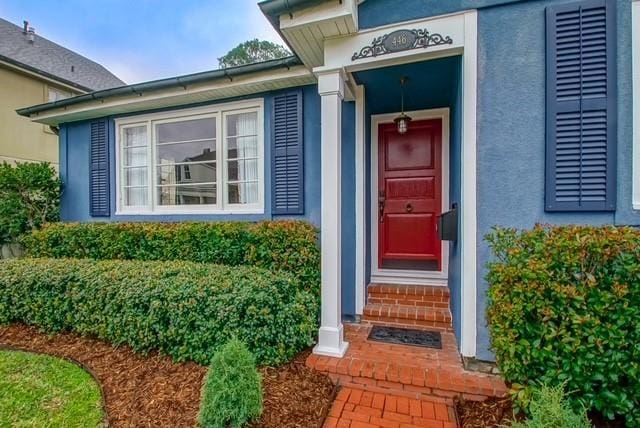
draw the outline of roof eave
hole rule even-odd
[[[119,116],[169,108],[180,108],[185,106],[226,100],[294,87],[298,87],[317,83],[315,76],[298,61],[295,66],[280,62],[280,67],[257,68],[251,66],[251,72],[221,74],[213,78],[205,79],[202,74],[170,79],[178,83],[160,88],[150,82],[144,85],[130,85],[136,87],[126,91],[122,90],[114,95],[112,90],[109,97],[100,97],[98,92],[76,97],[72,103],[69,99],[19,110],[18,113],[29,117],[35,122],[50,125],[55,125],[103,117]]]
[[[239,76],[257,72],[270,70],[284,67],[288,68],[302,64],[298,58],[293,56],[281,59],[210,71],[145,82],[92,92],[74,97],[48,103],[40,104],[15,110],[18,114],[26,117],[64,107],[68,107],[95,100],[106,100],[113,97],[167,89],[175,87],[182,87],[220,78],[228,78],[232,80],[234,76]]]

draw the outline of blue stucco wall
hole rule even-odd
[[[486,264],[491,258],[491,251],[482,240],[494,225],[528,228],[537,223],[640,224],[640,216],[631,210],[631,97],[630,48],[630,1],[617,0],[618,62],[617,76],[618,86],[618,207],[616,213],[548,213],[544,210],[545,103],[545,7],[565,0],[524,2],[480,10],[478,25],[478,149],[477,201],[478,205],[478,279],[486,276]],[[487,283],[481,280],[478,289],[478,358],[493,359],[489,347],[489,335],[486,327],[485,312]]]
[[[341,197],[342,221],[341,226],[342,240],[341,253],[342,273],[341,277],[342,285],[342,311],[345,319],[353,319],[356,313],[355,308],[355,246],[356,242],[355,227],[355,102],[343,102],[342,111],[342,127],[341,176],[342,192]]]
[[[395,23],[405,21],[446,14],[468,9],[483,8],[527,0],[403,0],[400,6],[396,0],[369,0],[358,5],[358,23],[360,29],[371,28]]]
[[[459,61],[458,66],[458,72],[453,79],[451,99],[450,124],[449,169],[450,206],[457,204],[459,213],[461,198],[461,180],[462,168],[461,159],[462,137],[462,65]],[[460,338],[461,330],[461,280],[460,221],[458,221],[458,240],[449,243],[449,252],[448,283],[450,291],[450,306],[454,330],[456,337]]]
[[[617,99],[618,123],[617,210],[613,213],[548,213],[544,210],[545,101],[545,7],[552,4],[569,3],[573,0],[535,0],[525,1],[501,0],[405,0],[401,8],[392,0],[370,0],[359,5],[359,24],[361,29],[470,9],[478,9],[478,47],[477,156],[478,252],[477,357],[492,360],[485,314],[487,284],[484,280],[486,273],[485,266],[493,255],[483,239],[494,225],[527,228],[537,223],[629,224],[640,225],[640,216],[631,206],[632,97],[631,86],[631,0],[615,0],[617,27]],[[460,298],[452,288],[452,302]],[[452,304],[456,323],[458,309]]]

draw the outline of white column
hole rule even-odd
[[[344,70],[332,70],[318,75],[318,88],[321,99],[321,325],[319,331],[318,343],[314,349],[314,353],[342,358],[348,346],[343,337],[343,326],[341,320],[341,138],[342,104],[344,96]]]
[[[461,163],[462,167],[461,222],[461,321],[461,342],[460,349],[463,356],[472,357],[476,356],[477,318],[477,258],[476,167],[476,136],[477,82],[477,10],[465,13],[463,65],[463,118]]]

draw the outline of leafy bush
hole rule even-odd
[[[208,365],[215,351],[234,336],[242,339],[261,364],[277,364],[286,362],[311,343],[317,327],[317,300],[304,291],[298,291],[297,280],[287,273],[273,273],[260,268],[241,266],[232,267],[186,262],[100,261],[73,259],[27,259],[0,261],[0,323],[21,321],[38,327],[45,332],[72,330],[82,334],[92,335],[115,344],[127,344],[137,351],[161,350],[178,361],[190,360]]]
[[[513,428],[591,428],[592,426],[588,418],[584,409],[577,413],[571,408],[566,400],[562,385],[551,387],[545,385],[533,391],[533,399],[530,405],[530,417],[523,422],[515,422],[510,426]]]
[[[262,411],[262,391],[261,378],[256,368],[254,357],[243,343],[236,339],[232,339],[215,354],[208,371],[203,388],[199,417],[199,423],[204,428],[225,428],[229,427],[240,428],[246,423],[258,417]]]
[[[553,385],[565,383],[569,393],[568,398],[574,409],[595,409],[611,419],[617,414],[625,416],[630,427],[640,424],[640,304],[640,231],[629,227],[537,226],[532,230],[497,229],[486,238],[494,250],[497,259],[489,265],[488,281],[490,285],[489,291],[488,320],[492,342],[499,366],[506,380],[526,387],[542,383]]]
[[[0,166],[0,245],[14,241],[21,234],[40,227],[46,222],[57,221],[59,217],[59,203],[61,188],[61,183],[55,170],[48,163],[21,163],[14,165],[3,162]]]
[[[196,262],[230,265],[251,265],[265,268],[275,272],[282,271],[291,273],[298,278],[302,287],[315,295],[319,295],[320,272],[320,254],[317,242],[317,231],[312,225],[301,221],[267,221],[258,223],[233,222],[135,223],[65,223],[51,224],[22,238],[22,242],[30,256],[36,257],[110,259],[145,260],[186,260]]]

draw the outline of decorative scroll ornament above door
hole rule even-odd
[[[435,33],[431,34],[425,29],[415,29],[409,30],[405,29],[397,30],[374,39],[371,44],[363,47],[352,55],[351,60],[353,61],[370,57],[376,57],[381,55],[414,49],[425,49],[433,46],[453,44],[451,37]]]

